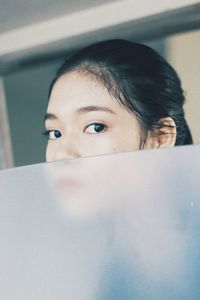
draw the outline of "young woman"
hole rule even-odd
[[[94,44],[83,49],[68,58],[58,71],[56,76],[51,85],[49,101],[47,112],[45,119],[46,133],[48,137],[46,156],[47,161],[117,152],[132,151],[143,149],[169,147],[180,145],[192,144],[192,138],[184,116],[183,104],[185,100],[180,81],[175,71],[162,57],[149,47],[144,45],[124,40],[109,40]]]

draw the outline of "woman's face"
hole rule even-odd
[[[82,75],[75,71],[63,75],[58,79],[53,88],[51,94],[47,111],[45,125],[48,137],[48,142],[46,152],[46,161],[53,161],[68,158],[72,158],[120,152],[139,150],[140,144],[140,127],[136,118],[122,107],[108,92],[103,86],[88,76]]]

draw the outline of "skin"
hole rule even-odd
[[[46,152],[46,161],[53,161],[68,158],[74,158],[95,155],[107,154],[117,152],[123,152],[140,150],[140,143],[141,129],[138,121],[135,116],[124,109],[108,92],[105,88],[93,79],[87,76],[74,71],[63,75],[58,79],[53,88],[49,101],[45,122],[46,132],[48,136],[48,142]],[[159,133],[149,134],[144,148],[156,148],[173,146],[175,142],[175,135],[168,134],[164,135]],[[174,124],[172,118],[165,118],[161,122],[170,125]]]

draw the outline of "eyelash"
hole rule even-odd
[[[107,130],[107,126],[105,124],[101,123],[93,122],[95,123],[92,123],[86,126],[84,130],[84,132],[88,133],[89,134],[98,134],[103,132]],[[94,133],[92,133],[86,132],[89,127],[94,126],[96,125],[101,126],[103,126],[103,129],[98,132],[98,131]]]
[[[49,130],[44,130],[42,133],[42,134],[44,137],[48,137],[49,135]]]
[[[89,134],[98,134],[103,132],[107,130],[107,126],[105,124],[101,123],[93,122],[95,123],[92,123],[86,126],[84,130],[84,132],[85,132]],[[52,130],[46,130],[41,134],[44,136],[48,138],[49,139],[57,139],[61,137],[62,135],[60,131],[55,129],[50,129]],[[86,132],[89,127],[94,126],[96,125],[101,126],[103,126],[103,129],[98,132],[99,131],[95,132],[91,133],[91,132],[89,133],[90,132]],[[50,133],[52,132],[59,132],[61,136],[53,138],[50,138]]]
[[[62,135],[62,134],[59,130],[53,129],[49,130],[45,130],[42,134],[49,139],[57,139],[61,137]],[[53,138],[50,138],[50,133],[52,132],[59,132],[60,136],[56,138],[57,137]]]

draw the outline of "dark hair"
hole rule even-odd
[[[148,46],[124,40],[116,39],[118,40],[110,40],[96,43],[80,50],[67,59],[57,72],[56,76],[53,81],[50,88],[50,94],[53,87],[58,78],[64,74],[71,71],[77,71],[82,74],[91,76],[106,88],[111,95],[127,110],[135,115],[141,124],[142,132],[141,145],[144,144],[148,132],[166,126],[161,124],[161,118],[170,117],[175,121],[177,133],[176,145],[184,145],[193,143],[191,134],[184,116],[184,112],[183,107],[185,100],[180,81],[174,69],[161,56]]]

